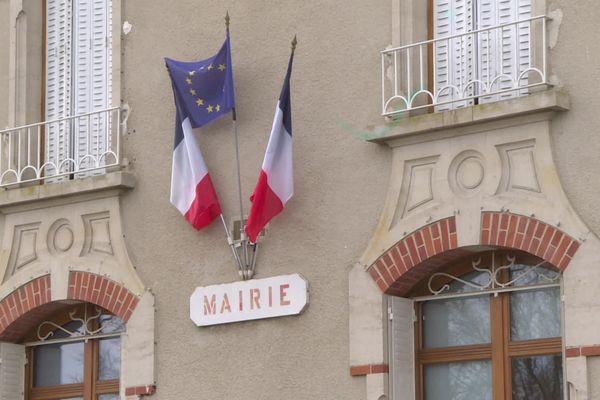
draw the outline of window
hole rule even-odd
[[[120,108],[113,106],[112,0],[26,0],[16,20],[16,36],[11,54],[15,84],[9,95],[11,107],[11,127],[0,131],[0,140],[3,144],[0,153],[0,187],[42,180],[54,182],[104,173],[107,167],[119,166]]]
[[[547,62],[546,16],[541,11],[543,3],[535,0],[429,0],[413,2],[405,1],[406,7],[401,17],[394,19],[400,46],[383,50],[381,54],[382,94],[382,116],[393,116],[416,111],[420,113],[444,111],[526,95],[533,92],[536,87],[543,88],[548,85]]]
[[[531,22],[517,23],[521,21],[527,21],[531,16],[532,0],[433,0],[433,35],[435,39],[451,37],[451,39],[436,41],[434,47],[434,92],[439,94],[438,104],[461,98],[468,99],[440,106],[437,111],[463,107],[471,105],[476,101],[483,103],[494,101],[526,93],[526,91],[510,91],[516,87],[525,87],[529,84],[527,71],[531,68]],[[493,92],[498,94],[476,98],[479,95]]]
[[[107,153],[110,149],[112,113],[106,110],[111,106],[112,88],[112,9],[111,0],[46,0],[45,59],[45,121],[59,121],[45,126],[45,162],[50,163],[46,169],[46,175],[54,175],[68,172],[86,170],[106,164]]]
[[[561,329],[560,274],[540,260],[534,259],[524,254],[489,253],[475,259],[463,261],[429,277],[414,292],[416,322],[415,329],[416,395],[417,400],[563,400],[563,375]]]
[[[53,399],[68,400],[117,400],[119,396],[120,362],[120,335],[124,330],[124,325],[120,319],[95,306],[82,304],[70,308],[39,324],[26,340],[32,340],[25,345],[28,364],[26,375],[26,400],[49,400]]]

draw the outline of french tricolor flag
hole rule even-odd
[[[196,229],[200,230],[209,224],[222,213],[220,205],[212,182],[195,137],[189,117],[183,115],[180,107],[176,103],[176,124],[173,157],[170,201],[185,217],[188,222]]]
[[[293,51],[289,62],[286,76],[276,109],[271,133],[261,171],[253,194],[250,199],[252,204],[249,216],[245,226],[245,230],[251,242],[255,243],[258,235],[267,223],[275,216],[280,213],[293,194],[292,143],[292,126],[290,92],[290,78],[292,70]]]

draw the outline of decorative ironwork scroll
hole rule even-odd
[[[102,319],[103,314],[101,309],[95,306],[95,314],[91,315],[88,315],[87,308],[85,308],[83,318],[79,318],[76,316],[78,309],[68,313],[70,321],[68,322],[81,322],[77,329],[73,330],[70,330],[64,326],[61,326],[51,321],[43,321],[38,327],[37,332],[37,336],[40,341],[45,341],[51,339],[55,334],[55,332],[60,331],[67,335],[68,338],[81,337],[96,335],[102,332],[110,331],[112,333],[116,333],[123,330],[123,323],[115,317]],[[47,334],[42,334],[44,326],[52,328]],[[97,321],[98,329],[91,329],[95,321]]]
[[[449,283],[445,283],[437,290],[433,288],[433,281],[439,277],[450,279],[450,281],[457,282],[469,287],[480,291],[489,290],[510,288],[516,286],[526,278],[530,277],[534,274],[538,281],[550,284],[559,282],[561,274],[542,267],[547,261],[543,261],[535,265],[531,265],[515,264],[516,256],[506,255],[506,264],[501,265],[497,265],[496,260],[496,254],[492,252],[492,261],[489,268],[481,268],[481,257],[471,263],[473,271],[482,273],[486,275],[486,281],[482,283],[470,281],[447,273],[441,272],[432,274],[428,282],[428,289],[433,295],[437,295],[448,292],[451,288]],[[518,265],[523,269],[517,272],[507,281],[502,281],[501,276],[504,271],[509,270],[516,265]]]

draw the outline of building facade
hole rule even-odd
[[[600,49],[595,36],[599,10],[591,0],[394,0],[379,3],[306,1],[300,2],[61,0],[0,0],[0,400],[69,399],[397,399],[600,399],[600,305],[595,282],[600,273],[600,213],[596,205],[600,192],[600,141],[596,140],[600,102],[595,90],[599,77]],[[175,107],[163,57],[193,61],[215,54],[225,37],[224,14],[229,10],[243,199],[249,198],[257,179],[294,33],[298,38],[291,88],[294,137],[295,195],[261,238],[254,279],[299,273],[310,285],[310,304],[300,315],[199,327],[190,319],[190,297],[196,288],[241,280],[219,220],[197,233],[169,202]],[[220,199],[228,228],[240,219],[233,125],[227,116],[195,132]]]

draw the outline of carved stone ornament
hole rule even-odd
[[[18,271],[38,259],[37,252],[38,245],[37,241],[40,222],[33,222],[28,224],[14,226],[13,231],[13,237],[9,260],[4,276],[3,282],[5,282]]]
[[[47,248],[51,254],[63,253],[71,249],[74,242],[74,234],[72,224],[67,219],[61,218],[52,224],[48,231],[47,238]]]

